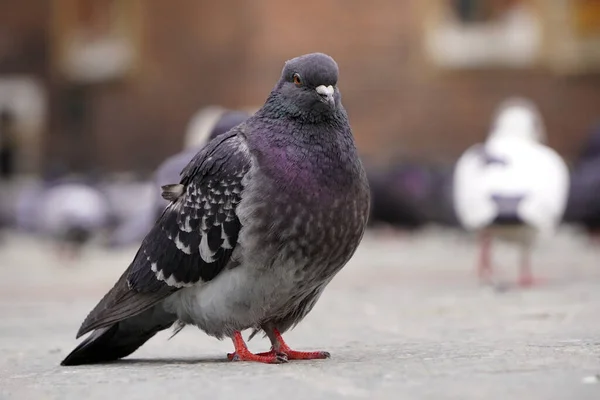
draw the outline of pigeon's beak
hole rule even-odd
[[[323,85],[321,85],[316,87],[316,91],[319,95],[321,98],[323,102],[327,103],[330,107],[334,107],[335,105],[335,100],[334,95],[335,91],[332,85],[327,86]]]

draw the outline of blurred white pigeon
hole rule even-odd
[[[522,287],[534,284],[530,266],[531,249],[538,234],[552,233],[560,223],[565,210],[569,185],[569,171],[564,161],[555,151],[544,144],[546,137],[541,117],[535,106],[526,99],[514,98],[507,101],[499,107],[490,133],[485,143],[472,146],[460,158],[454,171],[454,208],[461,225],[467,230],[480,233],[481,251],[478,269],[480,279],[487,283],[491,282],[492,270],[490,251],[490,242],[493,237],[520,246],[522,255],[519,283]]]

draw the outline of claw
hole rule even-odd
[[[261,355],[252,353],[249,351],[240,351],[242,352],[229,353],[227,358],[231,361],[247,361],[264,363],[271,364],[276,364],[287,363],[288,359],[285,354],[277,354]]]
[[[286,355],[288,360],[307,360],[322,359],[326,359],[331,357],[330,353],[326,351],[307,351],[309,352],[292,350],[285,342],[280,332],[276,329],[273,330],[274,339],[277,343],[275,345],[278,353],[282,353]],[[276,348],[272,348],[270,353],[274,353]],[[260,353],[263,354],[268,354],[266,353]]]
[[[309,352],[295,351],[288,348],[285,352],[289,360],[306,360],[323,359],[327,359],[331,357],[330,353],[326,351],[313,351]]]
[[[231,361],[248,361],[272,364],[280,364],[288,361],[287,355],[280,353],[272,353],[255,354],[249,351],[240,333],[236,332],[232,338],[235,346],[235,353],[227,353],[227,358]]]
[[[286,356],[286,360],[305,360],[322,359],[326,359],[331,357],[330,353],[325,351],[311,351],[309,352],[297,351],[290,349],[286,344],[285,348],[280,346],[280,351],[281,352],[277,353],[273,350],[267,352],[257,353],[256,356],[272,356],[276,354],[280,354]]]
[[[305,360],[326,359],[331,357],[330,353],[326,351],[310,351],[308,352],[292,350],[284,341],[279,331],[273,330],[274,339],[273,340],[274,345],[269,352],[255,353],[249,351],[242,337],[240,332],[235,332],[232,338],[235,348],[235,352],[226,354],[229,361],[248,361],[275,364],[285,363],[289,360]]]

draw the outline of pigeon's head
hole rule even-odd
[[[274,90],[279,102],[288,112],[298,115],[310,115],[314,116],[334,113],[340,107],[340,94],[337,87],[338,75],[338,67],[334,59],[324,53],[312,53],[295,58],[286,62],[282,72],[281,78]]]
[[[499,137],[513,137],[536,142],[545,142],[546,136],[541,116],[537,108],[534,103],[526,99],[518,98],[512,98],[504,102],[497,110],[490,138]]]

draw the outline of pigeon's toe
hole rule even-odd
[[[234,353],[229,353],[227,356],[230,361],[246,361],[263,363],[272,364],[279,364],[288,362],[288,358],[285,354],[279,353],[262,353],[265,355],[251,353],[250,351],[239,351]]]
[[[307,352],[291,350],[287,350],[285,354],[286,354],[289,360],[308,360],[323,359],[327,359],[331,357],[330,353],[326,351],[313,351]]]

